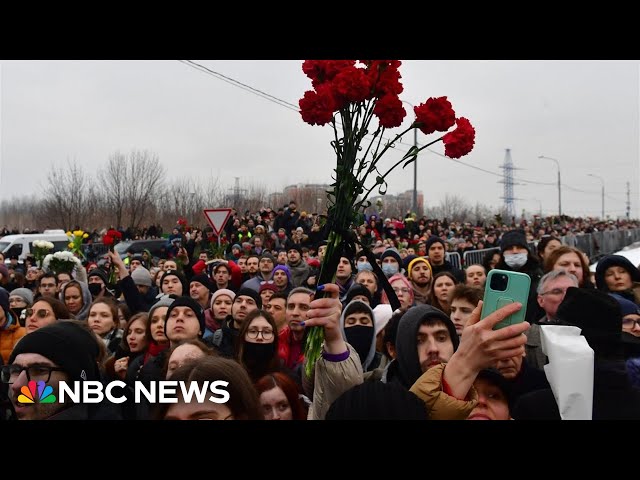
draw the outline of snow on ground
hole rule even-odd
[[[630,260],[632,264],[636,266],[640,266],[640,242],[636,242],[615,253],[616,255],[620,255],[625,257]],[[590,266],[590,272],[596,272],[597,262]]]

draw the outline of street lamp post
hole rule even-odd
[[[601,213],[601,217],[604,222],[605,218],[605,192],[604,179],[601,177],[597,175],[593,174],[587,174],[587,175],[592,177],[597,178],[601,181],[601,208],[602,212]]]
[[[562,215],[561,200],[561,180],[560,165],[558,160],[554,158],[541,155],[537,158],[542,159],[546,159],[551,160],[555,162],[557,167],[557,179],[558,195],[558,199],[559,217],[563,216]]]
[[[412,211],[418,215],[417,200],[417,153],[416,158],[414,162],[414,171],[412,205]],[[417,151],[417,128],[414,128],[414,147]],[[413,108],[415,108],[414,105],[407,101],[401,101],[407,104]]]

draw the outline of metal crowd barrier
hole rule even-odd
[[[446,260],[450,262],[454,268],[462,269],[462,266],[460,254],[457,252],[446,252]]]
[[[487,252],[495,251],[499,251],[501,249],[498,247],[493,247],[491,248],[464,252],[463,257],[463,263],[465,267],[470,265],[477,264],[481,264]]]

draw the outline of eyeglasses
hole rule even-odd
[[[42,319],[47,317],[48,316],[50,312],[49,311],[45,309],[41,309],[35,310],[31,308],[26,308],[25,311],[27,317],[30,317],[35,313],[37,317]]]
[[[408,294],[412,290],[406,287],[401,287],[403,288],[393,288],[393,290],[396,294],[399,293]]]
[[[10,384],[14,383],[23,370],[26,372],[28,382],[29,381],[43,381],[48,384],[52,371],[64,371],[64,369],[56,367],[52,367],[43,365],[32,365],[28,366],[14,365],[7,365],[0,367],[0,380],[4,383]]]
[[[274,280],[267,280],[266,281],[262,281],[261,280],[260,285],[270,284],[274,284]]]
[[[261,334],[263,339],[265,340],[269,340],[273,338],[273,331],[271,330],[259,330],[249,329],[247,332],[247,337],[250,339],[256,339],[258,338],[258,334]]]
[[[623,318],[622,325],[622,326],[630,329],[634,328],[635,325],[639,325],[637,326],[640,327],[640,320],[624,319]]]
[[[566,289],[564,289],[556,288],[540,294],[541,296],[548,295],[558,296],[563,295],[566,293]]]

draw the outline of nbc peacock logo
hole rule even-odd
[[[21,393],[18,397],[17,401],[22,404],[26,404],[43,403],[47,404],[56,402],[56,398],[53,392],[53,388],[49,386],[43,381],[32,381],[28,381],[28,385],[23,386],[20,391]]]

